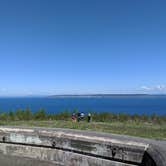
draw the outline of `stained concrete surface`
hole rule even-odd
[[[47,164],[48,165],[91,166],[109,166],[130,166],[134,165],[151,166],[166,166],[166,141],[160,141],[127,136],[94,132],[65,129],[36,128],[10,127],[0,127],[0,161],[4,166],[8,166],[12,163],[19,166],[26,165],[24,166],[37,165],[35,166]]]

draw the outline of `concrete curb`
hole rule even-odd
[[[96,166],[108,166],[106,165],[115,166],[132,166],[136,165],[149,166],[166,166],[166,141],[159,141],[121,135],[84,131],[65,129],[38,128],[20,127],[8,127],[4,126],[0,128],[0,154],[8,159],[9,161],[13,159],[13,157],[19,158],[20,162],[22,162],[21,159],[24,160],[25,156],[30,160],[36,162],[36,160],[52,163],[59,163],[59,165],[65,165],[66,160],[74,166],[78,165],[89,166],[93,165]],[[30,152],[33,152],[34,156],[32,156]],[[33,158],[36,154],[37,158]],[[29,166],[28,163],[24,166]],[[43,159],[43,155],[45,156]]]

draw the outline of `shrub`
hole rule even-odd
[[[4,121],[8,120],[8,114],[4,112],[5,113],[1,113],[0,116],[0,120],[4,120]]]
[[[10,111],[8,115],[9,116],[9,120],[13,120],[11,121],[15,120],[15,113],[11,111]]]
[[[20,109],[19,109],[17,110],[16,110],[15,114],[16,120],[24,120],[24,111]]]
[[[24,120],[31,120],[33,116],[32,113],[28,107],[24,112]]]
[[[46,118],[46,114],[44,109],[39,109],[38,111],[34,113],[34,119],[39,120],[45,120]]]

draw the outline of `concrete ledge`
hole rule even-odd
[[[25,165],[28,166],[32,165],[39,166],[43,166],[47,165],[51,166],[55,165],[60,166],[100,166],[102,165],[107,166],[132,166],[129,164],[127,164],[119,162],[108,160],[98,158],[80,154],[75,153],[71,152],[66,152],[66,151],[48,148],[36,147],[21,145],[1,144],[0,149],[0,158],[5,165],[6,166],[21,166]],[[6,151],[7,149],[7,155],[5,155]],[[17,163],[14,162],[17,161]],[[13,162],[12,164],[10,163]]]
[[[21,163],[21,158],[25,158],[32,161],[36,161],[36,160],[45,162],[62,165],[66,165],[65,161],[66,162],[72,163],[72,166],[77,165],[82,165],[86,166],[93,165],[99,165],[108,166],[106,165],[117,166],[141,165],[150,166],[166,166],[166,142],[162,141],[158,141],[146,139],[110,134],[85,131],[81,131],[66,129],[35,128],[13,127],[0,127],[0,150],[2,161],[7,155],[11,160],[14,156],[18,158],[19,157]],[[35,154],[39,155],[34,159]]]

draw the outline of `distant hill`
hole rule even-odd
[[[62,95],[52,95],[47,97],[56,98],[64,98],[67,97],[65,98],[71,97],[69,98],[73,97],[75,98],[78,97],[86,97],[84,98],[89,97],[123,97],[138,96],[147,96],[150,94],[66,94]]]

